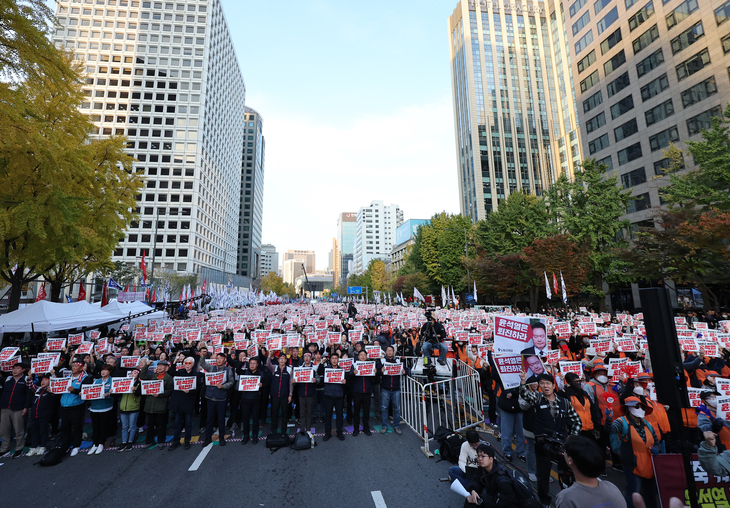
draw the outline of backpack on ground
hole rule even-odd
[[[301,431],[296,434],[293,441],[292,446],[293,449],[298,451],[302,450],[306,450],[315,447],[316,443],[313,436],[310,432],[306,431]]]
[[[45,454],[37,464],[41,466],[53,466],[59,464],[63,459],[66,453],[59,447],[54,447]]]
[[[465,438],[460,434],[451,432],[452,433],[445,437],[441,443],[439,450],[439,454],[441,455],[441,460],[446,460],[454,464],[458,464],[462,444],[465,442]]]
[[[500,478],[505,478],[501,481],[510,481],[518,499],[519,504],[523,505],[531,500],[538,500],[534,490],[530,484],[520,472],[516,470],[505,468],[503,468]]]
[[[272,454],[282,448],[286,447],[290,445],[290,439],[287,434],[277,433],[269,433],[266,438],[266,448],[271,449]]]

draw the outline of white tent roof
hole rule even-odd
[[[107,306],[101,307],[99,302],[92,305],[99,308],[103,311],[121,319],[125,319],[132,315],[148,312],[154,309],[145,303],[137,301],[128,303],[119,303],[117,299],[112,299]],[[149,319],[163,319],[168,315],[163,311],[158,311],[131,319],[132,324],[146,324]]]
[[[4,315],[0,317],[0,329],[3,333],[24,332],[48,332],[76,328],[97,326],[114,320],[116,316],[104,312],[85,301],[70,303],[55,303],[43,300]]]

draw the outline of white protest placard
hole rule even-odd
[[[208,386],[215,386],[221,384],[225,381],[225,377],[226,371],[220,371],[218,372],[205,372],[205,384]]]
[[[481,333],[469,333],[468,336],[469,345],[481,345],[483,340],[482,335]]]
[[[81,398],[88,401],[91,400],[99,400],[104,398],[104,385],[99,384],[97,385],[86,385],[81,387]]]
[[[717,343],[710,341],[697,341],[700,348],[701,354],[710,357],[719,357],[719,348]]]
[[[174,390],[182,391],[187,390],[192,390],[196,389],[196,376],[176,376],[173,378],[174,386]]]
[[[101,336],[101,332],[99,331],[90,331],[89,334],[90,339],[95,340],[99,339]]]
[[[694,408],[698,408],[701,404],[701,398],[700,396],[703,389],[688,387],[687,389],[689,397],[690,406]]]
[[[138,363],[139,363],[140,357],[136,356],[121,356],[121,368],[130,369],[137,367]]]
[[[354,362],[354,358],[350,358],[344,359],[344,358],[339,360],[338,367],[342,369],[346,372],[348,372],[351,368]]]
[[[699,345],[697,339],[679,339],[678,341],[680,345],[682,350],[689,352],[699,352]]]
[[[505,389],[510,389],[518,387],[520,384],[520,374],[523,368],[523,360],[521,355],[505,355],[493,357],[500,378]]]
[[[118,394],[133,393],[134,389],[134,379],[130,377],[112,377],[111,394]]]
[[[557,349],[553,350],[548,350],[546,358],[546,363],[553,365],[557,363],[559,360],[561,351]]]
[[[325,383],[341,383],[344,379],[344,375],[345,371],[341,369],[329,368],[325,368]]]
[[[630,378],[635,378],[641,371],[642,367],[642,363],[639,361],[628,361],[621,365],[621,370],[623,374]]]
[[[48,338],[46,344],[46,348],[50,351],[61,351],[65,346],[66,342],[66,338]]]
[[[11,372],[13,368],[13,366],[19,363],[20,363],[20,356],[16,356],[7,361],[0,362],[0,371],[5,372]]]
[[[341,334],[338,332],[327,332],[326,337],[326,341],[327,345],[331,345],[340,344],[341,342]]]
[[[76,354],[89,354],[93,351],[94,344],[93,342],[83,341],[78,347]]]
[[[367,354],[367,358],[370,359],[378,359],[382,357],[382,350],[379,346],[375,345],[377,346],[365,346],[365,347]]]
[[[636,344],[634,339],[622,337],[615,339],[616,347],[618,351],[623,352],[636,352]]]
[[[267,350],[272,351],[277,351],[282,349],[282,337],[283,336],[279,335],[272,336],[268,338],[266,343],[267,345]]]
[[[295,334],[287,334],[284,338],[286,343],[286,347],[293,348],[303,347],[302,338],[299,334],[293,333]]]
[[[240,391],[259,391],[259,385],[261,377],[257,376],[240,376],[239,380],[238,389]]]
[[[553,328],[554,334],[558,337],[569,337],[571,333],[571,327],[570,323],[566,322],[561,322],[553,324]]]
[[[376,373],[376,363],[372,361],[361,362],[359,361],[354,364],[355,368],[355,372],[356,376],[374,376]]]
[[[597,354],[600,353],[608,353],[610,349],[611,340],[607,339],[590,339],[590,347],[594,348]]]
[[[717,377],[715,381],[716,385],[715,386],[716,390],[721,394],[725,396],[730,396],[730,379],[722,378]]]
[[[727,421],[730,416],[730,396],[721,396],[717,397],[716,404],[717,402],[716,417],[720,419]]]
[[[596,335],[597,333],[597,328],[596,323],[580,323],[579,328],[580,326],[580,334],[583,335]]]
[[[5,347],[7,348],[3,348],[0,352],[0,362],[6,362],[10,360],[18,353],[19,349],[18,347]]]
[[[44,359],[49,358],[53,359],[53,366],[55,367],[59,365],[61,353],[40,352],[42,353],[38,353],[38,358],[42,358]]]
[[[56,394],[62,394],[68,392],[69,387],[71,386],[72,378],[68,377],[59,378],[51,377],[50,380],[50,385],[51,393]]]
[[[31,360],[31,374],[42,374],[51,372],[52,368],[53,368],[54,358],[35,358]]]
[[[708,324],[709,323],[703,322],[698,322],[696,321],[692,323],[695,330],[707,330],[709,329]]]
[[[582,376],[582,362],[578,361],[559,361],[560,372],[563,377],[568,373],[573,373],[579,376]]]
[[[382,371],[384,376],[400,376],[403,372],[402,364],[399,362],[392,363],[388,362],[384,362]]]
[[[294,367],[294,382],[299,383],[314,383],[314,369],[310,367]]]
[[[83,342],[84,338],[84,334],[83,333],[79,333],[77,334],[72,334],[68,336],[68,346],[77,346]]]
[[[246,339],[236,339],[234,342],[234,346],[236,350],[241,351],[248,350],[248,349],[250,345],[250,341]],[[245,334],[241,334],[239,335],[243,335]]]
[[[544,350],[547,346],[546,326],[544,318],[531,317],[514,317],[494,316],[494,352],[498,355],[513,355],[520,354],[524,351],[535,346],[538,350]],[[541,343],[536,345],[533,341],[533,334],[540,338]],[[534,332],[540,328],[540,332]]]
[[[164,385],[163,380],[142,380],[142,395],[156,395],[164,393]]]

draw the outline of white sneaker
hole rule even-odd
[[[103,444],[99,444],[95,452],[95,454],[101,454],[104,450],[104,446]]]
[[[36,455],[40,456],[45,455],[46,451],[45,447],[38,447],[40,448],[36,448]]]
[[[89,454],[90,455],[95,453],[96,451],[97,446],[96,445],[92,445],[92,447],[91,447],[87,450],[87,454]]]
[[[35,455],[36,455],[37,451],[37,448],[30,448],[29,452],[25,455],[28,457]]]
[[[535,474],[529,473],[528,472],[528,477],[530,481],[535,482],[537,481],[537,478]]]
[[[81,448],[75,447],[74,447],[71,452],[70,455],[72,457],[76,456],[79,453],[80,449]]]

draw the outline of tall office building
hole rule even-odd
[[[483,219],[514,191],[540,194],[563,172],[571,174],[581,161],[580,136],[574,113],[575,100],[562,16],[546,3],[530,2],[512,4],[482,0],[461,0],[448,20],[455,130],[461,213],[475,221]]]
[[[337,274],[337,280],[340,286],[345,287],[347,284],[347,279],[351,269],[353,257],[355,240],[357,213],[343,212],[338,215],[337,222],[337,234],[336,238],[339,251],[339,271]]]
[[[374,259],[381,259],[385,261],[389,261],[391,251],[396,241],[396,230],[403,222],[403,211],[395,204],[385,206],[382,201],[373,201],[369,206],[360,208],[357,214],[353,258],[353,266],[352,273],[360,274],[367,270],[369,263]]]
[[[263,120],[260,114],[251,108],[245,106],[245,114],[244,143],[241,167],[241,187],[238,256],[237,273],[242,276],[253,278],[260,276],[264,180],[265,146],[265,139],[262,132]]]
[[[291,258],[284,261],[282,267],[282,278],[284,283],[294,284],[297,278],[304,276],[303,266],[305,265],[305,259]],[[310,276],[315,273],[307,271],[307,276]]]
[[[114,252],[113,260],[138,266],[143,251],[149,266],[195,274],[209,282],[223,283],[232,278],[236,286],[246,283],[235,276],[238,239],[245,88],[230,35],[219,0],[137,1],[133,0],[56,0],[56,13],[59,25],[53,39],[57,46],[76,52],[76,58],[84,62],[85,78],[83,112],[89,115],[94,125],[93,136],[123,134],[129,137],[128,153],[136,159],[135,171],[146,176],[146,187],[140,196],[138,206],[140,220],[131,224],[124,238]]]
[[[638,0],[596,1],[578,0],[571,4],[569,10],[570,39],[584,149],[588,156],[606,164],[610,174],[619,175],[619,183],[641,199],[631,203],[626,216],[634,225],[649,226],[651,209],[662,204],[657,190],[668,183],[668,178],[653,178],[664,174],[670,163],[664,152],[674,142],[679,149],[685,149],[684,140],[699,140],[701,129],[710,128],[712,120],[730,100],[730,82],[728,74],[730,63],[730,2],[719,0],[652,1]],[[695,169],[692,158],[685,156],[683,173]]]
[[[305,250],[289,249],[284,254],[282,264],[288,260],[296,259],[300,260],[304,263],[306,271],[309,275],[315,273],[316,269],[316,256],[314,251],[309,250]]]
[[[341,257],[337,238],[333,238],[332,242],[333,246],[332,250],[330,254],[331,258],[331,267],[330,268],[332,272],[333,280],[333,287],[337,287],[340,279],[341,273]]]
[[[274,245],[268,244],[261,244],[261,261],[259,273],[259,277],[263,278],[271,272],[278,274],[279,268],[279,255]]]

